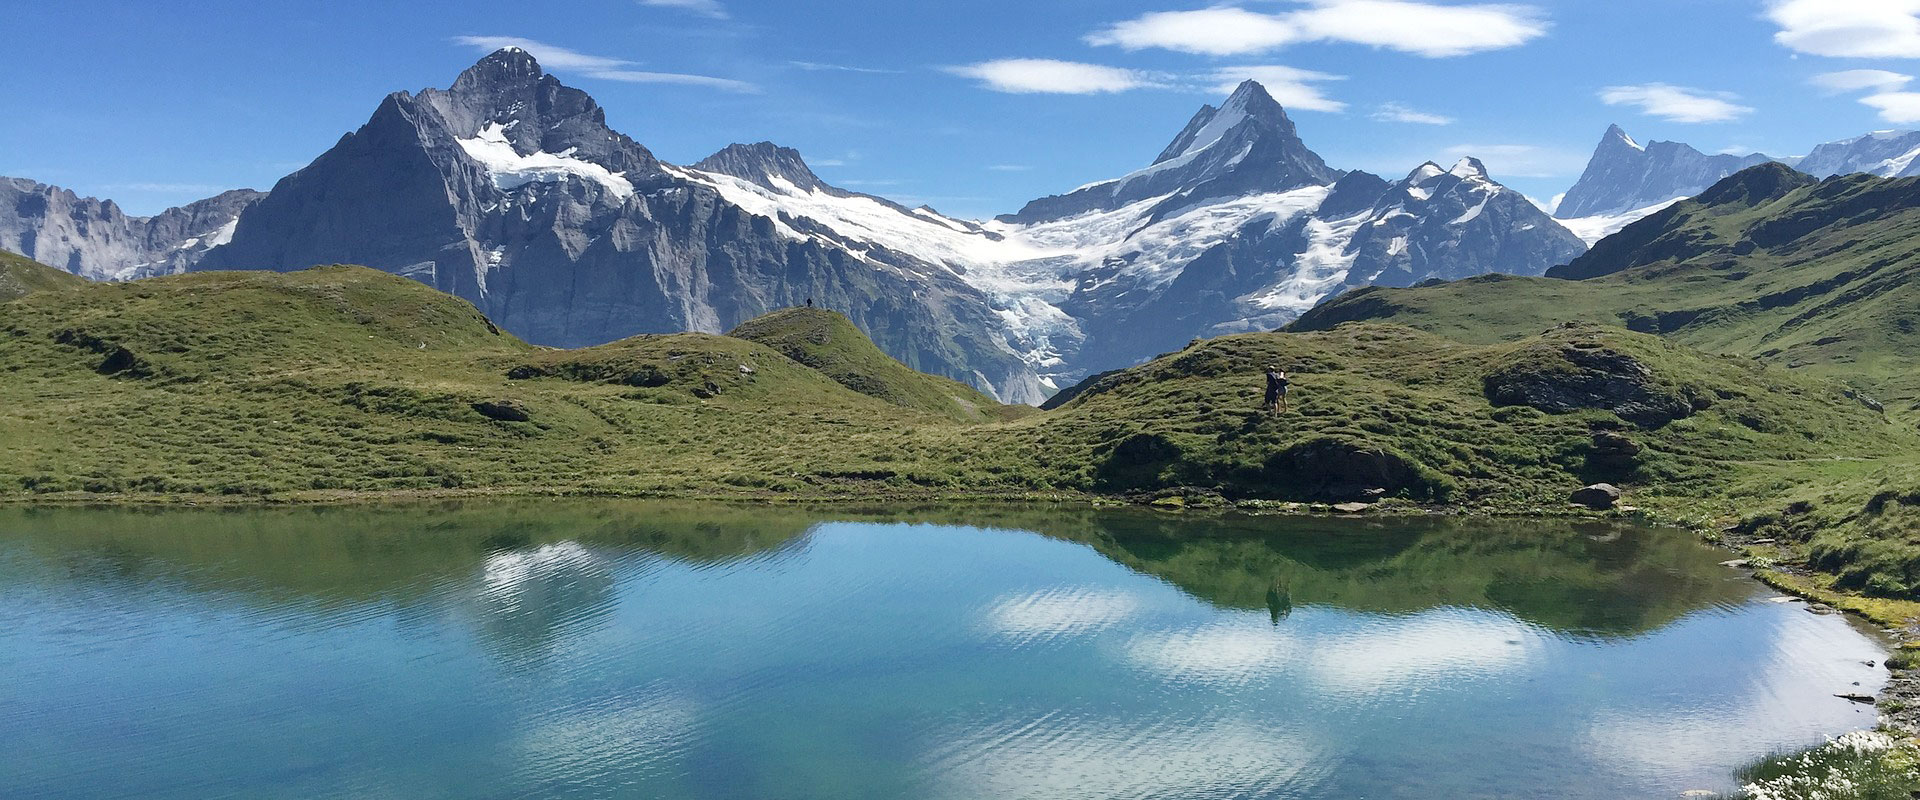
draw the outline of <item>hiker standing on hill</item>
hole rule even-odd
[[[1262,409],[1274,413],[1281,413],[1287,411],[1287,396],[1290,385],[1290,381],[1286,372],[1272,365],[1268,365],[1266,369],[1266,382],[1265,399]]]

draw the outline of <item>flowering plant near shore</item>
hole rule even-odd
[[[1745,800],[1906,800],[1920,783],[1920,751],[1912,742],[1880,731],[1855,731],[1800,753],[1768,758],[1746,769],[1742,777],[1746,782],[1739,796]]]

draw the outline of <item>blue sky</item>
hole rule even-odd
[[[972,217],[1015,211],[1024,201],[1145,166],[1201,104],[1225,97],[1220,87],[1244,75],[1267,76],[1310,144],[1334,166],[1400,177],[1423,161],[1479,155],[1497,179],[1544,200],[1570,186],[1607,123],[1618,122],[1637,138],[1682,140],[1709,152],[1735,147],[1791,156],[1819,142],[1920,122],[1920,97],[1901,79],[1920,70],[1920,0],[1588,0],[1499,5],[1401,0],[1256,0],[1216,5],[1159,0],[885,0],[660,0],[225,2],[0,0],[14,64],[0,94],[13,123],[0,128],[0,173],[63,185],[144,214],[240,185],[264,189],[363,123],[386,92],[447,85],[492,42],[523,39],[560,79],[593,93],[611,122],[671,162],[690,163],[731,142],[771,140],[800,149],[830,183]]]

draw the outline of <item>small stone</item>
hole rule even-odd
[[[741,364],[738,368],[739,373],[743,375],[751,375],[756,374],[756,370],[748,364]]]
[[[1734,559],[1721,562],[1722,566],[1733,568],[1743,568],[1749,565],[1748,559]]]
[[[1336,511],[1349,514],[1363,513],[1372,508],[1372,504],[1357,502],[1346,502],[1333,505],[1332,508]]]
[[[1825,604],[1819,603],[1812,603],[1807,606],[1807,611],[1818,614],[1830,614],[1835,613],[1835,609]]]

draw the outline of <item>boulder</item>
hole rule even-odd
[[[530,411],[525,405],[516,400],[510,399],[499,399],[499,400],[475,402],[471,405],[475,411],[492,420],[512,422],[525,422],[530,420]]]
[[[1600,483],[1587,486],[1572,492],[1569,498],[1570,502],[1596,510],[1604,510],[1613,508],[1622,495],[1621,490],[1610,484]]]

